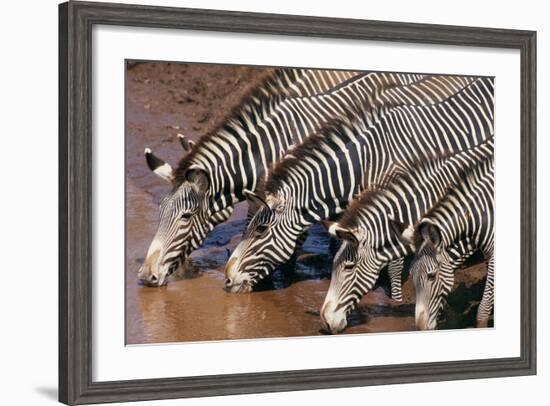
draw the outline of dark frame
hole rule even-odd
[[[99,3],[70,2],[59,5],[59,401],[68,404],[80,404],[207,396],[434,381],[526,375],[536,374],[536,32],[529,31],[313,17]],[[91,237],[92,155],[91,112],[92,28],[94,24],[301,36],[518,49],[521,56],[521,284],[521,355],[517,358],[483,359],[477,360],[275,372],[123,381],[96,382],[92,381],[92,252]]]

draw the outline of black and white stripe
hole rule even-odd
[[[334,260],[331,284],[321,311],[322,322],[327,331],[338,334],[347,324],[347,317],[362,297],[373,288],[381,270],[385,265],[414,252],[413,238],[415,225],[449,195],[453,189],[462,187],[465,178],[479,166],[493,160],[494,146],[493,137],[474,147],[449,155],[437,157],[420,162],[411,162],[399,165],[390,171],[382,185],[364,191],[347,209],[341,220],[333,223],[325,223],[330,234],[335,237],[344,241]]]
[[[320,133],[311,137],[280,161],[266,183],[264,203],[249,225],[227,268],[226,275],[230,279],[235,291],[250,291],[254,284],[271,273],[275,267],[287,261],[294,251],[298,237],[312,224],[321,220],[330,219],[342,212],[355,195],[365,189],[380,182],[395,162],[418,161],[444,153],[451,153],[475,146],[493,135],[493,78],[479,78],[444,101],[423,106],[399,105],[388,110],[375,125],[369,127],[365,119],[351,123],[342,123],[326,128]]]

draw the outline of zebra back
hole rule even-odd
[[[287,78],[277,88],[281,87],[285,90],[285,94],[289,97],[306,97],[326,92],[365,72],[334,70],[302,69],[297,68],[291,69],[281,69],[280,74]]]

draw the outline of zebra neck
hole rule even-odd
[[[222,223],[228,220],[233,212],[234,206],[229,206],[217,211],[212,212],[210,216],[210,220],[211,228],[213,228],[217,225]]]
[[[462,268],[467,259],[476,251],[476,245],[470,238],[466,238],[459,241],[454,242],[448,246],[446,246],[446,253],[448,257],[450,264],[453,269]]]
[[[244,196],[238,197],[234,190],[231,190],[226,192],[222,190],[211,190],[210,199],[211,215],[214,216],[214,215],[223,217],[224,213],[229,213],[228,218],[231,214],[236,203],[240,201],[244,200]]]

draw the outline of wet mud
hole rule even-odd
[[[239,204],[229,221],[216,227],[199,250],[192,254],[185,269],[170,277],[168,284],[160,288],[148,288],[139,284],[137,274],[158,224],[158,203],[171,187],[149,171],[143,157],[144,147],[150,147],[158,156],[175,165],[182,156],[182,150],[175,135],[179,132],[194,140],[216,127],[249,89],[260,81],[266,70],[231,66],[188,64],[140,63],[130,65],[127,74],[126,199],[127,203],[126,298],[126,342],[132,344],[280,337],[309,336],[322,334],[319,312],[329,285],[331,260],[328,236],[321,226],[312,226],[306,242],[298,255],[294,272],[278,271],[259,291],[242,295],[226,293],[223,289],[223,266],[238,242],[245,225],[246,203]],[[403,302],[395,302],[389,296],[389,279],[384,271],[376,288],[364,297],[349,319],[349,326],[343,333],[364,333],[414,330],[414,293],[411,281],[405,279]],[[473,327],[478,303],[481,297],[485,273],[485,264],[476,258],[470,267],[456,274],[456,288],[451,297],[442,328]]]

